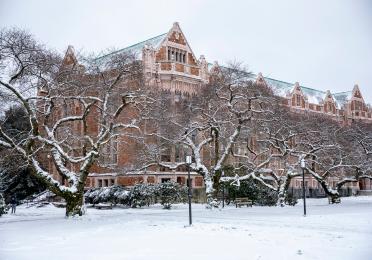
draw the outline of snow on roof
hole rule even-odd
[[[304,94],[307,98],[309,100],[306,100],[310,103],[318,105],[322,104],[326,95],[326,92],[317,90],[314,89],[301,86],[301,89]]]
[[[283,97],[289,97],[293,90],[294,84],[266,77],[263,77],[267,83],[273,90],[276,95]],[[302,86],[300,86],[301,89],[306,98],[309,103],[318,105],[322,104],[326,96],[327,92],[314,89]],[[351,99],[352,95],[352,91],[346,91],[348,92],[333,93],[332,96],[336,103],[337,109],[342,109],[347,102]]]
[[[126,52],[134,54],[137,58],[141,58],[142,56],[142,50],[145,46],[146,45],[151,46],[155,49],[157,49],[166,37],[167,33],[163,33],[163,34],[156,36],[146,40],[129,46],[121,49],[99,57],[95,61],[99,61],[108,57],[115,54],[125,53]]]
[[[344,92],[336,93],[332,95],[336,102],[337,108],[339,109],[343,108],[346,103],[351,99],[352,95],[352,91],[346,91],[348,92]]]
[[[264,77],[264,79],[269,86],[273,89],[275,95],[277,95],[283,97],[288,97],[292,92],[294,84],[266,77]]]

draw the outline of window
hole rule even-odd
[[[116,137],[113,137],[109,142],[102,147],[100,161],[103,165],[110,165],[117,164],[118,162],[118,141]]]
[[[169,61],[173,61],[181,63],[186,63],[186,51],[171,47],[168,47],[168,59]]]
[[[100,180],[102,179],[98,180],[98,187],[102,187],[102,180]]]
[[[171,162],[171,148],[169,147],[163,147],[161,150],[161,158],[160,158],[162,162]]]
[[[181,155],[182,156],[181,152],[182,150],[181,151],[181,147],[180,145],[176,145],[175,148],[175,162],[179,162],[182,161]]]
[[[301,106],[301,96],[300,95],[296,95],[296,106]]]
[[[171,182],[170,181],[172,180],[169,178],[161,178],[161,183]]]

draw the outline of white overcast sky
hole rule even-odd
[[[177,1],[153,0],[146,1],[134,0],[123,1],[97,0],[43,0],[0,0],[0,27],[18,27],[29,30],[37,39],[45,43],[50,47],[62,52],[71,44],[78,50],[86,52],[97,52],[112,47],[121,48],[168,31],[171,27],[174,21],[178,21],[197,57],[203,53],[209,62],[218,61],[222,64],[234,60],[243,61],[252,72],[261,72],[266,76],[289,82],[299,81],[301,85],[322,90],[337,92],[352,90],[354,83],[358,84],[367,102],[372,103],[372,0],[296,0],[248,1],[187,0]]]

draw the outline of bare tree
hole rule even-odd
[[[270,106],[272,113],[266,114],[266,116],[258,121],[244,125],[245,129],[239,139],[239,145],[232,151],[235,176],[226,176],[221,178],[221,181],[239,185],[241,181],[253,179],[262,185],[270,189],[278,194],[278,205],[284,205],[284,201],[292,178],[299,176],[298,165],[298,158],[294,153],[294,148],[293,144],[297,134],[294,128],[294,120],[289,120],[296,115],[290,113],[287,108],[280,106],[280,100],[273,97],[271,98],[273,105]]]
[[[355,127],[344,125],[323,116],[310,116],[301,118],[304,120],[300,122],[298,126],[298,135],[295,150],[296,155],[306,160],[306,171],[312,175],[318,182],[330,198],[332,203],[339,201],[341,188],[348,183],[356,183],[362,178],[369,178],[367,167],[370,163],[358,138],[355,133]]]
[[[162,121],[166,120],[168,126],[167,131],[156,131],[152,133],[148,133],[148,136],[155,136],[167,145],[180,145],[185,149],[185,153],[189,153],[192,157],[191,169],[203,176],[207,197],[208,205],[214,205],[215,187],[218,186],[220,174],[223,166],[227,165],[232,151],[238,140],[244,126],[248,122],[259,121],[263,114],[270,113],[268,106],[269,100],[268,96],[272,94],[268,89],[259,87],[255,85],[251,74],[247,72],[238,64],[232,64],[228,67],[215,67],[211,74],[210,82],[203,90],[200,94],[201,98],[191,98],[186,101],[183,108],[178,111],[172,111],[171,116],[166,119],[154,118],[154,120]],[[159,158],[151,157],[152,161],[146,164],[145,168],[154,165],[160,165],[169,169],[174,169],[187,164],[183,161],[175,163],[164,162]]]
[[[83,214],[83,193],[88,174],[99,157],[104,146],[114,137],[120,135],[129,136],[134,130],[138,131],[140,101],[145,98],[139,90],[142,84],[142,71],[141,64],[135,61],[134,57],[129,54],[118,54],[99,60],[86,59],[83,65],[79,64],[74,54],[68,51],[64,59],[35,41],[27,32],[16,30],[5,30],[0,32],[0,65],[1,69],[0,84],[5,104],[18,103],[26,110],[31,129],[30,133],[21,141],[17,141],[0,126],[0,146],[14,151],[22,157],[26,166],[53,192],[66,200],[66,216],[79,215]]]

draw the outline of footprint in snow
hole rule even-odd
[[[302,255],[303,254],[302,250],[298,250],[297,253],[298,255]]]

